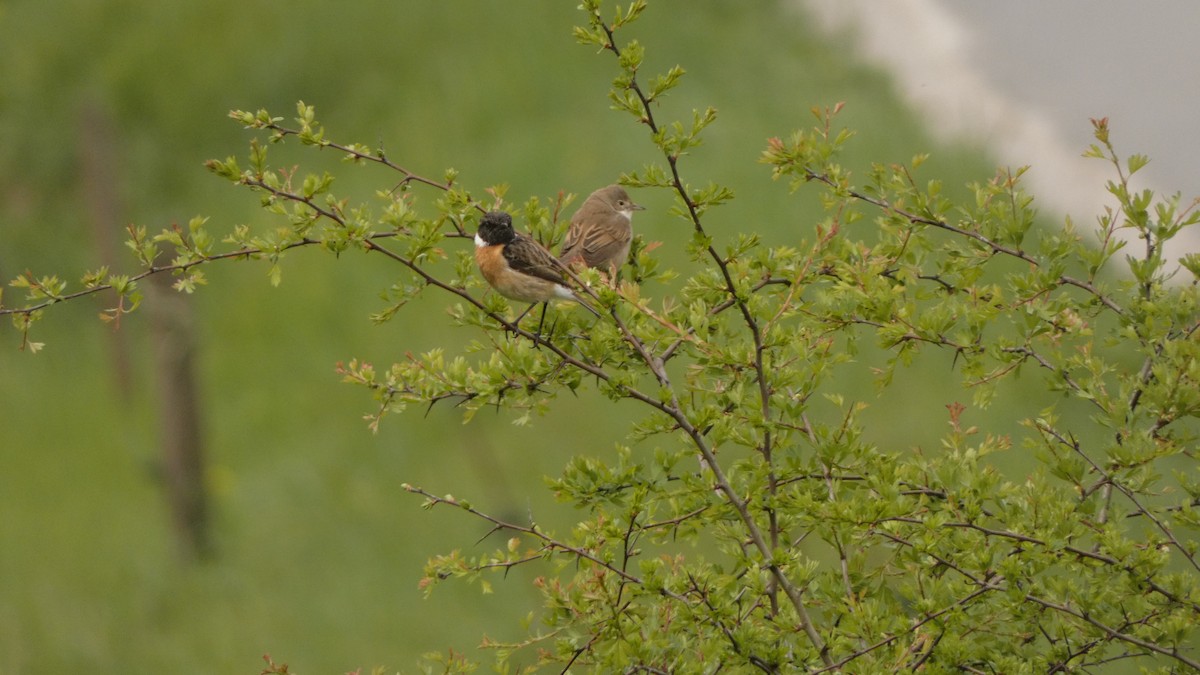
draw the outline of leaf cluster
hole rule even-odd
[[[152,273],[173,273],[182,292],[204,282],[198,268],[221,259],[262,259],[279,284],[284,257],[298,246],[385,256],[401,271],[375,321],[401,320],[407,302],[431,289],[447,299],[448,324],[477,337],[462,354],[410,354],[386,368],[354,360],[340,368],[345,380],[373,392],[372,427],[389,414],[452,402],[468,421],[484,406],[511,411],[517,424],[532,423],[562,392],[632,402],[644,412],[616,451],[601,454],[580,438],[573,459],[547,487],[582,515],[566,533],[499,518],[466,500],[407,485],[430,508],[454,508],[507,536],[500,548],[476,555],[454,550],[430,559],[422,586],[429,592],[450,578],[481,584],[518,566],[537,566],[542,602],[518,643],[485,642],[499,672],[583,668],[600,671],[1025,672],[1081,670],[1127,658],[1166,671],[1200,667],[1195,628],[1200,610],[1196,458],[1200,379],[1195,256],[1169,262],[1162,245],[1200,220],[1196,204],[1132,189],[1130,180],[1145,158],[1122,159],[1110,144],[1107,120],[1095,120],[1091,156],[1113,164],[1112,203],[1092,229],[1040,230],[1017,168],[972,185],[973,201],[953,204],[938,182],[918,178],[923,157],[855,174],[837,162],[854,133],[837,126],[841,105],[814,108],[814,126],[767,142],[760,159],[777,179],[820,200],[827,214],[806,239],[768,247],[747,227],[735,237],[709,231],[705,216],[735,197],[729,186],[689,183],[682,167],[718,114],[711,108],[660,120],[685,72],[677,66],[643,84],[644,46],[621,35],[647,8],[642,0],[618,7],[610,21],[597,0],[586,0],[575,39],[615,59],[610,105],[646,130],[661,159],[621,177],[627,185],[668,191],[696,270],[685,275],[659,267],[652,242],[635,241],[628,278],[613,284],[591,269],[572,274],[572,281],[603,314],[596,320],[577,308],[551,306],[540,329],[479,281],[469,249],[480,213],[502,207],[551,249],[563,235],[568,197],[507,202],[505,185],[472,192],[449,170],[438,180],[415,174],[368,145],[332,142],[310,106],[299,103],[293,126],[265,111],[230,113],[254,136],[247,159],[212,160],[209,170],[256,194],[272,225],[239,225],[222,238],[209,233],[202,218],[151,236],[135,227],[129,243],[145,270],[127,278],[92,271],[74,293],[55,276],[24,275],[11,284],[28,294],[26,305],[6,308],[23,334],[49,305],[109,287],[135,305],[137,281]],[[939,447],[914,449],[870,440],[865,402],[849,399],[844,383],[866,343],[886,353],[886,363],[874,373],[881,406],[904,395],[894,376],[929,354],[973,391],[972,406],[947,399]],[[339,154],[362,170],[382,170],[394,186],[361,203],[336,193],[334,176],[272,166],[269,147],[291,141]],[[997,433],[987,415],[994,396],[1025,371],[1056,400],[1021,411],[1021,436]],[[1003,472],[995,458],[1014,452],[1036,457],[1037,468],[1019,477]],[[454,652],[430,659],[429,669],[466,673],[476,665]],[[170,263],[160,264],[159,244],[175,251]]]

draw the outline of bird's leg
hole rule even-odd
[[[548,301],[542,303],[542,310],[537,330],[534,335],[539,339],[540,339],[542,335],[542,330],[544,323],[548,302]],[[537,344],[535,341],[535,347]],[[532,309],[532,304],[530,309]]]
[[[602,272],[608,285],[612,288],[616,288],[620,271],[620,267],[616,264],[611,264],[604,270]]]
[[[529,312],[535,307],[537,303],[529,305],[512,323],[514,338],[516,335],[516,331],[519,327],[520,323]]]
[[[529,314],[532,309],[539,303],[533,303],[528,306],[517,318],[513,323],[514,326],[518,326],[525,316]]]

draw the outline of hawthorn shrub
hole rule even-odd
[[[760,160],[795,192],[820,199],[828,216],[789,246],[766,246],[754,233],[717,234],[706,227],[706,214],[734,197],[729,187],[689,181],[682,165],[717,113],[707,108],[682,121],[660,121],[656,103],[682,82],[682,68],[645,78],[642,44],[618,36],[647,6],[636,0],[606,19],[598,0],[585,0],[576,40],[614,58],[618,71],[609,93],[612,105],[647,131],[662,160],[621,177],[625,185],[671,192],[695,271],[685,275],[664,268],[640,238],[621,281],[613,285],[592,269],[570,274],[603,317],[557,306],[541,331],[481,281],[468,251],[483,211],[504,207],[552,249],[565,232],[560,202],[507,202],[501,186],[479,200],[450,171],[435,179],[410,172],[379,149],[330,141],[311,107],[300,103],[294,125],[263,111],[230,113],[255,135],[247,160],[212,160],[209,169],[256,194],[278,225],[211,233],[203,219],[155,234],[131,227],[129,244],[143,267],[138,275],[87,274],[77,292],[55,277],[20,276],[9,285],[28,293],[26,305],[5,307],[31,349],[30,327],[49,305],[102,290],[116,291],[115,318],[137,306],[139,280],[169,271],[186,293],[204,282],[203,266],[227,258],[280,262],[291,248],[360,249],[392,259],[404,272],[378,322],[402,315],[409,300],[434,291],[449,299],[449,323],[478,337],[464,355],[435,350],[381,369],[354,361],[341,368],[346,380],[369,389],[380,403],[371,425],[387,414],[453,400],[468,418],[488,405],[514,412],[520,423],[553,408],[557,394],[593,388],[603,400],[637,402],[646,415],[628,422],[628,443],[609,453],[582,444],[549,489],[581,516],[568,533],[501,519],[470,503],[407,484],[430,507],[455,508],[508,536],[501,548],[477,556],[450,551],[429,560],[423,584],[429,589],[452,578],[482,583],[517,566],[538,565],[542,605],[522,642],[485,641],[500,671],[744,672],[1078,672],[1117,662],[1163,673],[1200,669],[1196,444],[1200,373],[1196,282],[1200,256],[1165,260],[1163,244],[1200,220],[1195,204],[1130,188],[1130,178],[1147,160],[1116,155],[1105,120],[1093,120],[1096,143],[1085,153],[1113,166],[1113,203],[1089,230],[1038,228],[1017,169],[972,186],[974,201],[956,204],[914,176],[922,158],[853,175],[837,159],[853,133],[836,125],[840,106],[814,109],[815,126],[767,141]],[[936,451],[882,445],[845,387],[863,349],[881,350],[887,361],[873,371],[880,407],[912,394],[892,378],[926,354],[962,379],[988,429],[967,422],[967,404],[947,400],[948,422]],[[291,142],[343,154],[351,164],[383,167],[391,180],[372,203],[351,203],[332,192],[333,177],[272,167],[268,147]],[[1049,405],[1032,403],[997,420],[989,404],[1025,370],[1020,387],[1056,394]],[[428,656],[427,671],[469,672],[478,666],[455,651]],[[1033,470],[1010,476],[993,459],[1019,452]],[[157,261],[164,242],[176,252],[168,264]],[[647,283],[670,290],[657,298],[642,293]]]

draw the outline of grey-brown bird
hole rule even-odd
[[[628,258],[632,237],[631,220],[634,212],[645,208],[632,201],[624,189],[618,185],[610,185],[592,192],[572,217],[570,226],[559,257],[564,264],[571,264],[581,260],[587,267],[603,269],[612,279]]]
[[[483,216],[475,237],[475,259],[484,278],[494,289],[507,298],[530,303],[546,302],[552,299],[574,300],[599,317],[597,312],[568,287],[565,277],[552,255],[535,240],[513,229],[511,215],[502,211],[490,211]]]

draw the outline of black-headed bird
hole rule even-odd
[[[475,238],[475,259],[484,278],[497,292],[510,299],[532,303],[548,302],[553,299],[576,301],[597,317],[599,313],[569,288],[561,266],[547,250],[532,238],[513,229],[511,215],[502,211],[492,211],[485,214],[481,220]]]

